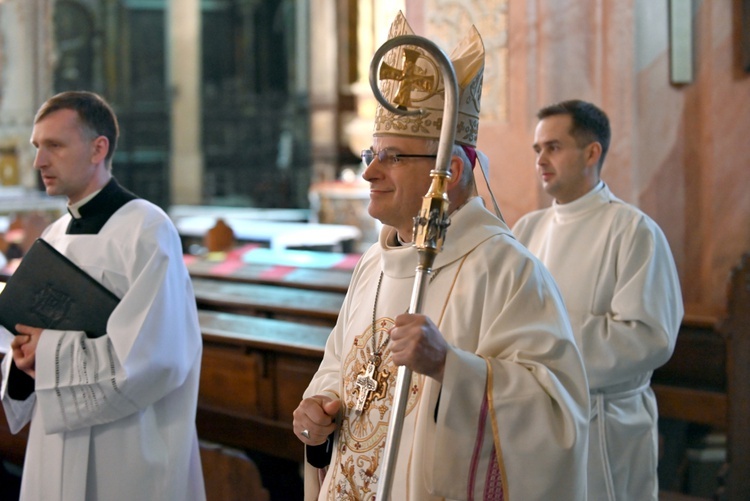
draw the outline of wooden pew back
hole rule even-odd
[[[293,250],[273,251],[253,245],[247,245],[235,248],[228,252],[215,255],[210,254],[202,257],[189,255],[184,256],[185,263],[191,276],[195,278],[208,278],[217,280],[265,284],[343,293],[347,291],[353,271],[360,258],[360,254],[348,254]]]
[[[686,315],[679,335],[675,352],[670,361],[654,373],[652,385],[658,400],[660,418],[668,418],[702,424],[727,433],[727,459],[719,478],[719,488],[713,498],[724,501],[747,501],[750,497],[750,254],[746,254],[732,273],[728,287],[727,313],[719,323],[707,317]],[[660,500],[692,499],[669,493],[662,493]]]
[[[223,281],[199,278],[192,278],[193,287],[199,309],[291,320],[308,324],[334,326],[345,297],[344,293],[299,289],[277,286]]]
[[[264,487],[258,467],[244,452],[234,449],[226,448],[216,444],[201,442],[200,451],[207,501],[242,501],[246,500],[261,501],[270,501],[270,495]]]
[[[727,364],[729,405],[727,414],[728,440],[728,466],[723,489],[728,501],[750,500],[750,254],[744,254],[740,264],[733,272],[729,288],[728,315],[718,328],[727,339]]]
[[[255,450],[278,457],[303,462],[303,447],[292,431],[292,413],[302,399],[302,395],[322,360],[325,343],[330,332],[330,327],[306,325],[286,321],[202,310],[199,314],[204,343],[197,421],[199,436],[204,439],[241,449]]]

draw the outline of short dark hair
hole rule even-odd
[[[119,125],[115,114],[110,105],[100,96],[92,92],[82,91],[66,91],[58,94],[50,98],[41,106],[34,119],[35,124],[54,112],[65,109],[76,111],[85,132],[91,133],[94,137],[103,136],[109,140],[109,148],[105,160],[109,164],[116,149],[119,132]]]
[[[567,115],[571,117],[572,124],[570,133],[576,140],[578,146],[582,147],[595,141],[600,143],[602,150],[598,168],[601,169],[610,145],[611,135],[610,123],[606,113],[592,103],[579,100],[568,100],[547,106],[539,110],[536,117],[540,120],[554,115]]]

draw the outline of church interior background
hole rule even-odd
[[[199,148],[203,157],[200,198],[204,203],[272,207],[298,206],[305,203],[309,165],[306,96],[293,90],[295,53],[292,49],[295,36],[294,2],[284,1],[217,0],[195,4],[195,16],[200,28],[189,49],[198,60],[199,92],[191,106],[199,106]],[[3,13],[7,23],[16,14],[21,21],[35,25],[32,52],[14,53],[16,34],[8,33],[4,45],[6,63],[4,73],[18,70],[14,65],[15,56],[49,62],[47,68],[35,70],[39,94],[32,101],[55,92],[89,88],[109,98],[121,123],[122,137],[115,161],[119,180],[139,194],[165,208],[170,204],[170,166],[173,105],[184,87],[179,74],[168,80],[170,51],[169,24],[185,23],[169,18],[170,9],[191,8],[187,2],[175,2],[172,7],[167,0],[108,1],[59,1],[54,2],[6,3]],[[248,165],[264,165],[262,169],[253,169],[252,184],[244,174]]]
[[[473,23],[482,34],[487,54],[478,147],[491,158],[491,186],[511,226],[522,214],[550,204],[535,178],[532,144],[536,109],[561,99],[578,98],[595,102],[611,116],[614,141],[602,176],[617,195],[647,212],[665,230],[679,270],[687,312],[719,317],[725,309],[728,272],[750,248],[750,198],[745,174],[750,164],[750,5],[749,0],[325,0],[0,0],[0,202],[40,189],[29,139],[35,109],[56,91],[89,89],[106,96],[119,116],[122,137],[114,162],[114,174],[127,188],[167,209],[173,204],[306,209],[316,200],[314,221],[358,224],[367,235],[373,223],[363,214],[367,187],[357,180],[359,150],[369,146],[374,104],[367,80],[371,55],[384,40],[396,11],[403,10],[416,33],[430,37],[448,52]],[[342,192],[352,206],[325,206],[319,199]]]

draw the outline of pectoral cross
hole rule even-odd
[[[378,381],[372,377],[376,371],[376,367],[372,360],[370,360],[367,365],[364,373],[358,376],[355,384],[359,389],[355,410],[357,413],[361,413],[364,409],[370,393],[378,389]]]
[[[419,58],[423,57],[420,52],[412,49],[404,49],[403,60],[404,62],[402,70],[393,67],[384,63],[381,65],[379,75],[381,80],[396,80],[400,82],[398,90],[393,100],[393,103],[408,108],[412,106],[411,94],[413,90],[417,89],[427,93],[431,93],[435,91],[435,77],[424,75],[425,71],[415,64]]]

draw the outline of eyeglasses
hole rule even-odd
[[[436,158],[438,155],[424,154],[401,154],[391,153],[386,149],[381,150],[376,153],[371,149],[366,149],[361,151],[361,156],[362,160],[366,166],[369,166],[376,157],[382,163],[388,162],[390,164],[399,163],[404,158]]]

